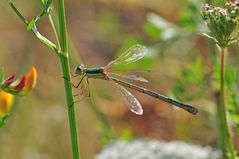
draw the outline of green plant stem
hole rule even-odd
[[[235,159],[236,157],[233,149],[233,145],[231,140],[229,128],[227,122],[225,104],[225,90],[224,86],[225,74],[225,60],[226,48],[222,48],[221,50],[221,54],[220,72],[220,104],[218,108],[218,117],[220,136],[220,146],[223,152],[223,158],[226,159]]]
[[[72,151],[73,159],[80,159],[80,153],[79,148],[78,135],[76,118],[75,113],[74,100],[73,96],[71,80],[69,63],[69,59],[67,38],[66,21],[65,15],[64,0],[59,0],[57,1],[58,7],[59,23],[60,35],[60,46],[59,57],[61,62],[62,70],[64,78],[64,82],[65,88],[66,97],[68,109],[68,114],[70,127],[71,141],[72,147]]]
[[[61,62],[62,72],[63,72],[65,89],[67,103],[70,128],[71,139],[72,149],[73,159],[80,159],[80,155],[78,138],[77,125],[74,107],[74,101],[72,89],[70,72],[69,61],[68,47],[66,26],[65,10],[64,5],[64,0],[59,0],[57,1],[58,7],[59,25],[60,35],[60,41],[59,39],[56,32],[52,19],[49,17],[51,25],[53,26],[54,32],[55,33],[57,42],[60,48],[58,51],[57,46],[39,33],[35,24],[34,25],[32,29],[31,29],[38,39],[40,40],[54,51],[58,56]],[[29,24],[28,20],[24,18],[14,5],[11,0],[7,0],[9,4],[13,10],[22,21],[27,25],[29,25]]]
[[[29,22],[24,18],[14,5],[11,0],[8,0],[8,2],[10,6],[20,19],[21,19],[27,26]]]

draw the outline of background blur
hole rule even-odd
[[[127,48],[137,43],[143,44],[149,48],[149,54],[142,60],[128,67],[132,69],[149,70],[154,71],[141,75],[150,80],[149,84],[136,83],[190,104],[196,105],[200,112],[196,117],[182,110],[176,109],[168,104],[136,92],[132,92],[142,104],[144,111],[143,116],[138,116],[130,112],[122,101],[121,96],[109,82],[98,80],[90,80],[91,99],[87,99],[87,90],[84,100],[76,104],[76,111],[78,119],[81,154],[83,159],[91,159],[105,145],[118,138],[129,140],[135,138],[150,138],[168,141],[178,140],[217,147],[215,116],[215,92],[213,88],[217,88],[217,83],[211,82],[217,78],[213,71],[218,59],[217,49],[204,37],[199,33],[207,31],[200,17],[200,10],[203,2],[196,0],[113,0],[67,0],[65,4],[69,37],[72,72],[77,63],[83,63],[87,66],[104,66],[115,58]],[[8,74],[15,72],[21,73],[27,72],[32,65],[36,67],[38,74],[38,81],[35,89],[28,96],[16,99],[14,109],[4,128],[0,129],[0,158],[7,159],[30,159],[34,158],[55,159],[65,159],[71,157],[71,150],[67,110],[60,64],[55,54],[35,38],[32,33],[27,31],[25,26],[10,8],[6,1],[0,1],[0,66]],[[30,20],[41,11],[41,4],[37,1],[22,0],[14,2],[25,17]],[[37,24],[41,33],[53,41],[54,36],[47,17],[43,17]],[[237,44],[229,49],[228,64],[230,68],[238,68],[238,49]],[[237,123],[232,121],[234,141],[239,141],[236,133]],[[54,2],[53,14],[56,10],[56,1]],[[77,83],[80,78],[75,78],[73,82]],[[80,89],[75,89],[75,94],[79,93]]]

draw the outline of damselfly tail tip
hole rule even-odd
[[[194,115],[196,115],[198,113],[198,109],[197,109],[193,107],[189,109],[188,108],[188,112]]]

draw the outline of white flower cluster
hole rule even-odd
[[[119,140],[109,145],[105,148],[97,155],[95,159],[220,159],[221,155],[220,151],[214,149],[208,146],[204,147],[195,144],[191,144],[179,141],[165,142],[153,140],[148,140],[139,139],[128,142]]]

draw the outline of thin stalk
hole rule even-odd
[[[225,89],[224,85],[225,75],[225,60],[226,48],[222,48],[221,50],[220,67],[220,104],[218,108],[218,117],[220,133],[220,139],[221,137],[220,144],[221,148],[223,152],[223,157],[226,159],[235,159],[236,157],[234,152],[233,145],[231,140],[230,133],[228,125],[226,116],[225,101]]]
[[[59,0],[57,1],[58,7],[59,25],[60,33],[60,46],[59,57],[61,62],[62,70],[64,78],[64,82],[65,88],[66,97],[68,109],[68,114],[70,127],[71,141],[72,147],[72,151],[73,159],[80,159],[80,155],[78,137],[77,124],[76,120],[75,111],[73,94],[72,89],[70,72],[69,61],[68,46],[67,37],[66,22],[65,13],[64,0]]]
[[[58,51],[54,43],[53,43],[45,37],[42,35],[41,35],[36,26],[36,24],[34,24],[32,28],[31,29],[31,30],[39,40],[45,44],[50,48],[51,48],[57,55]],[[21,14],[12,2],[11,0],[8,0],[8,3],[13,10],[16,14],[27,26],[29,25],[29,21]]]
[[[49,13],[48,17],[50,24],[52,28],[57,42],[57,45],[59,48],[60,44],[60,43],[57,32],[54,22],[50,13]]]

